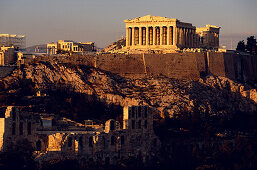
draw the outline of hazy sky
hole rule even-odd
[[[225,45],[230,48],[231,40],[234,48],[238,41],[252,35],[257,35],[257,0],[157,0],[68,0],[0,0],[0,33],[23,34],[27,35],[27,46],[57,41],[59,39],[81,41],[94,41],[98,47],[103,47],[125,35],[125,28],[124,19],[132,19],[140,16],[149,15],[161,16],[180,19],[183,22],[188,22],[197,27],[205,26],[207,24],[221,26],[221,45]]]

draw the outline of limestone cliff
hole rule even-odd
[[[209,76],[204,79],[200,79],[196,81],[180,80],[169,78],[162,76],[151,76],[141,79],[127,79],[111,73],[101,70],[83,65],[60,64],[42,61],[35,64],[30,64],[21,69],[14,71],[12,75],[4,79],[0,80],[0,85],[1,91],[10,91],[17,89],[20,85],[22,79],[30,79],[35,85],[35,89],[40,90],[64,88],[69,91],[96,96],[97,100],[112,104],[112,103],[121,105],[144,104],[154,107],[161,117],[170,117],[178,114],[187,112],[208,113],[211,115],[226,116],[238,111],[252,113],[256,111],[257,94],[256,89],[233,81],[227,78],[221,77]]]

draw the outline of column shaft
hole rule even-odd
[[[170,39],[171,34],[170,36],[170,30],[171,30],[170,26],[167,26],[167,43],[165,44],[170,45],[171,41],[170,42],[171,37]]]
[[[163,37],[164,39],[163,34],[163,26],[158,27],[160,28],[160,45],[163,45]]]
[[[146,46],[150,45],[149,44],[149,27],[147,25],[146,30]]]
[[[153,26],[153,45],[156,45],[156,28],[157,27]]]
[[[177,45],[177,27],[175,27],[177,26],[173,27],[173,45]]]
[[[142,43],[142,27],[139,27],[139,44],[141,47]]]
[[[135,44],[135,27],[132,27],[132,46],[136,45]]]

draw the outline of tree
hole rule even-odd
[[[256,39],[255,40],[254,36],[251,36],[247,38],[247,43],[246,48],[247,52],[249,52],[251,54],[256,54],[257,50],[256,52],[257,48]]]
[[[239,40],[236,50],[238,51],[245,52],[246,47],[245,44],[244,40],[240,41]]]

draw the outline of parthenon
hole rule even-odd
[[[200,48],[217,49],[219,46],[219,33],[220,27],[209,25],[203,28],[197,28],[190,23],[181,22],[177,19],[171,19],[164,17],[154,16],[149,15],[142,17],[138,17],[132,20],[123,20],[126,24],[126,49],[168,49],[173,50],[187,48]]]

